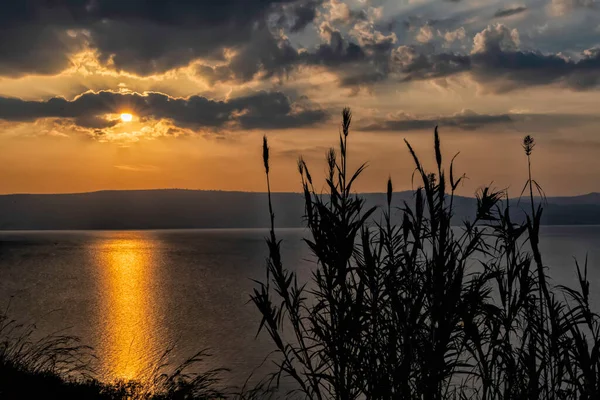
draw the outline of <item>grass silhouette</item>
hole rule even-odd
[[[420,183],[415,192],[415,203],[392,210],[393,185],[390,179],[387,186],[387,204],[382,221],[372,221],[373,208],[366,209],[363,200],[351,190],[365,166],[349,172],[347,165],[348,141],[352,116],[349,109],[343,110],[338,151],[330,150],[327,157],[326,193],[316,192],[307,164],[300,158],[298,165],[305,199],[306,224],[311,236],[305,240],[316,260],[311,279],[303,282],[283,262],[274,223],[274,212],[269,198],[271,228],[267,243],[269,251],[265,280],[258,283],[251,298],[263,317],[259,328],[268,333],[278,354],[278,369],[270,378],[275,386],[284,375],[296,384],[287,394],[312,399],[485,399],[600,399],[600,318],[590,307],[586,265],[576,264],[580,287],[551,286],[539,247],[539,231],[543,205],[534,201],[534,187],[543,198],[541,188],[532,177],[531,158],[535,141],[528,135],[523,144],[528,163],[529,178],[525,186],[530,207],[523,222],[513,222],[506,193],[485,187],[478,191],[476,217],[459,228],[451,227],[454,194],[462,178],[455,175],[452,161],[445,167],[438,130],[434,132],[435,171],[427,172],[408,141],[406,145]],[[269,193],[269,149],[266,136],[263,143],[263,157]]]
[[[224,369],[213,369],[196,372],[209,354],[205,351],[200,352],[187,360],[171,372],[166,373],[166,364],[157,365],[150,380],[145,382],[129,381],[120,381],[109,383],[101,382],[95,379],[91,365],[94,358],[91,348],[80,344],[79,338],[65,335],[50,335],[38,340],[34,339],[34,326],[21,325],[4,315],[0,315],[0,399],[55,399],[126,400],[209,399],[225,398],[226,393],[220,389],[219,378]],[[165,359],[171,350],[167,350],[162,358]]]

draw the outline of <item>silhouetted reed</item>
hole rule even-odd
[[[393,185],[390,179],[387,185],[387,202],[380,221],[373,221],[374,208],[366,209],[364,201],[352,190],[365,165],[352,172],[348,170],[348,145],[352,114],[349,109],[343,109],[338,152],[332,149],[327,153],[326,193],[316,191],[308,166],[301,158],[298,163],[305,203],[305,223],[311,235],[304,240],[317,261],[309,281],[300,281],[295,271],[284,266],[274,225],[275,212],[270,201],[269,150],[266,137],[262,143],[271,218],[265,281],[258,283],[251,298],[262,315],[259,330],[267,331],[278,353],[277,370],[271,377],[275,386],[283,376],[294,381],[295,387],[286,394],[315,399],[483,399],[600,399],[600,318],[590,307],[586,265],[576,264],[580,288],[551,287],[539,247],[540,223],[543,207],[534,203],[534,188],[544,195],[531,173],[531,159],[535,141],[528,135],[523,144],[528,163],[529,210],[523,223],[514,222],[506,193],[486,187],[477,192],[476,218],[452,228],[453,196],[462,178],[455,176],[452,160],[445,168],[437,127],[434,133],[435,171],[426,171],[414,149],[406,142],[419,182],[413,205],[392,209]]]
[[[202,369],[201,367],[206,357],[211,356],[205,351],[201,351],[172,370],[166,362],[171,350],[165,352],[160,363],[154,367],[147,381],[129,381],[101,382],[96,379],[92,366],[95,358],[90,347],[82,345],[77,337],[65,335],[59,333],[35,339],[35,326],[19,324],[0,313],[0,399],[55,399],[68,400],[72,399],[133,400],[154,400],[185,399],[190,400],[221,399],[227,397],[231,390],[226,391],[220,383],[220,375],[226,369]],[[251,398],[252,391],[248,391],[244,396],[236,395],[240,398]]]

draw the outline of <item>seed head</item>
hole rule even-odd
[[[269,172],[269,150],[268,143],[266,135],[264,136],[263,137],[263,159],[265,170],[268,175]]]
[[[524,137],[523,142],[523,147],[527,156],[530,156],[534,147],[535,147],[535,141],[533,137],[529,135],[528,135]]]
[[[352,114],[350,108],[347,107],[343,109],[342,114],[342,131],[344,135],[344,136],[348,136],[350,126],[352,118]]]

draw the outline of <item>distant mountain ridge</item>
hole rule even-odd
[[[0,229],[4,230],[153,229],[215,228],[264,228],[268,223],[267,194],[259,192],[207,191],[179,189],[157,189],[155,190],[107,191],[67,194],[20,194],[0,195]],[[541,223],[549,225],[581,225],[600,224],[600,193],[590,193],[585,195],[569,197],[548,197]],[[301,227],[304,210],[303,196],[298,193],[273,193],[273,202],[277,227]],[[455,196],[455,219],[457,223],[466,218],[473,219],[477,200],[469,197]],[[361,193],[368,205],[383,206],[386,201],[386,193]],[[393,207],[400,207],[405,200],[410,204],[413,200],[413,191],[394,192]],[[519,209],[524,207],[523,201],[518,208],[516,199],[510,199],[517,219],[524,215]]]

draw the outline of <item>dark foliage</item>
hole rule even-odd
[[[349,131],[352,117],[349,109],[343,110],[338,152],[331,149],[327,156],[326,194],[316,192],[307,164],[301,159],[298,163],[305,201],[305,219],[310,235],[305,241],[317,260],[310,280],[302,283],[294,271],[284,266],[274,225],[274,214],[270,200],[271,229],[267,242],[269,252],[266,281],[257,283],[252,299],[262,315],[260,330],[266,330],[279,354],[277,372],[271,377],[274,385],[284,376],[294,381],[295,389],[286,394],[313,399],[483,399],[600,399],[600,318],[590,307],[586,265],[576,265],[580,288],[551,287],[539,247],[539,230],[543,206],[534,201],[534,188],[543,196],[540,186],[532,179],[530,160],[535,142],[527,135],[523,144],[528,163],[529,178],[523,190],[529,189],[527,219],[515,223],[503,192],[484,187],[477,194],[476,218],[451,228],[454,194],[462,178],[457,178],[451,163],[445,168],[438,131],[434,132],[435,171],[427,172],[410,144],[406,142],[420,184],[413,204],[392,210],[393,185],[387,182],[387,208],[380,223],[372,221],[373,208],[366,208],[363,200],[351,190],[365,165],[352,172],[347,169]],[[269,148],[265,137],[263,155],[269,192]]]

